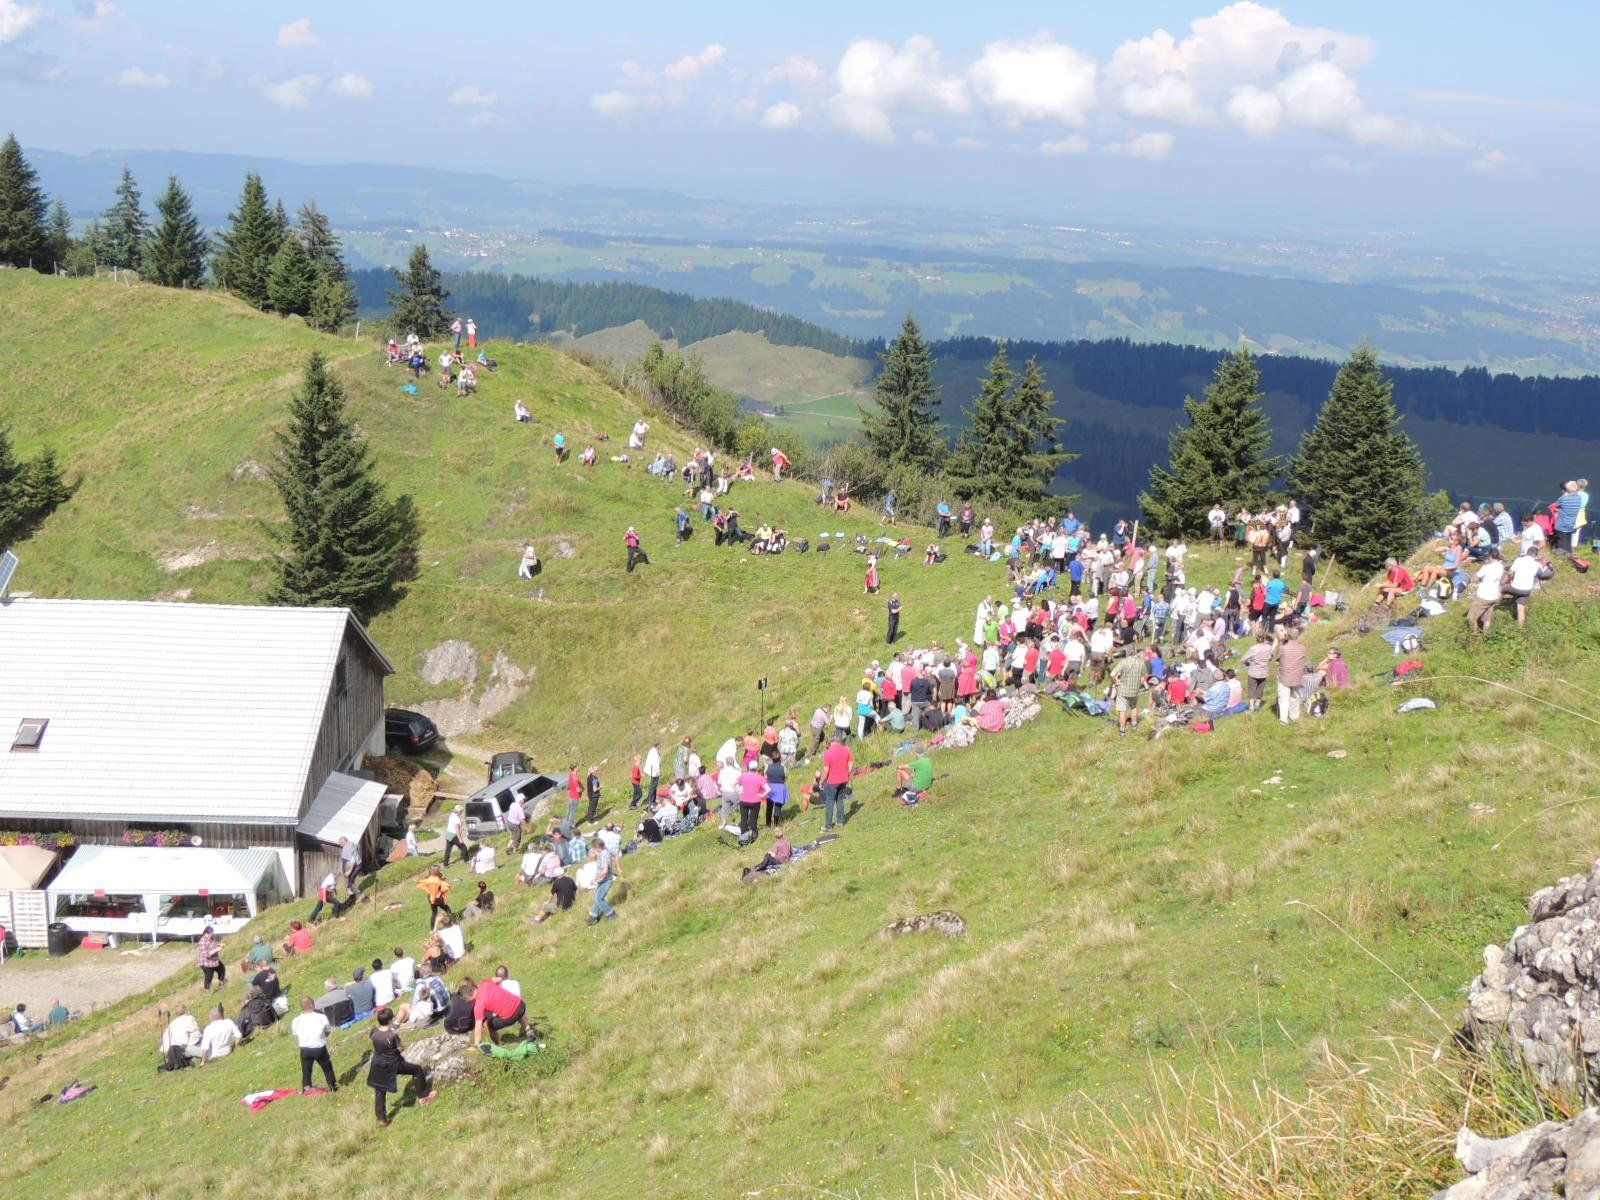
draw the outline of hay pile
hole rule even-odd
[[[384,784],[386,789],[405,798],[408,805],[408,819],[416,819],[426,814],[437,792],[437,778],[427,769],[414,761],[394,756],[368,756],[362,766]]]

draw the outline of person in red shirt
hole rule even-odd
[[[498,979],[490,978],[479,982],[473,991],[463,993],[464,997],[472,1001],[474,1023],[473,1046],[480,1045],[486,1033],[493,1044],[499,1044],[499,1032],[513,1025],[518,1025],[520,1036],[526,1037],[526,1005],[521,996],[508,989]],[[474,988],[469,982],[465,988]]]
[[[629,808],[635,808],[639,806],[643,798],[641,756],[635,755],[632,763],[630,779],[632,790],[632,798]]]
[[[1386,583],[1378,588],[1380,602],[1391,604],[1401,596],[1412,592],[1415,587],[1415,581],[1406,567],[1394,558],[1388,558],[1387,565]]]
[[[839,735],[835,734],[831,744],[822,756],[824,774],[822,792],[824,807],[824,831],[831,830],[836,824],[841,828],[847,823],[846,806],[849,796],[849,785],[853,764],[853,756],[848,746],[844,744]]]
[[[583,781],[578,772],[578,764],[574,762],[570,764],[567,785],[569,800],[567,815],[567,825],[576,826],[579,806],[583,793]]]
[[[310,950],[312,945],[312,935],[304,926],[302,922],[296,920],[291,922],[290,931],[284,943],[285,952],[290,955],[303,954]]]

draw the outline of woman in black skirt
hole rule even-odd
[[[398,1077],[402,1075],[415,1077],[419,1081],[418,1087],[426,1093],[420,1097],[419,1103],[428,1103],[436,1098],[437,1092],[432,1088],[429,1074],[424,1067],[408,1062],[403,1056],[400,1036],[392,1027],[394,1014],[390,1008],[382,1007],[375,1015],[377,1026],[371,1034],[373,1050],[369,1066],[368,1084],[374,1091],[374,1110],[380,1126],[388,1126],[391,1120],[387,1110],[387,1095],[398,1091]]]

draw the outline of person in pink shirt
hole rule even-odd
[[[985,693],[984,699],[977,709],[977,723],[981,730],[992,733],[1001,731],[1004,727],[1004,716],[1010,705],[1009,701],[997,698],[994,692],[991,690]]]
[[[849,748],[836,733],[828,748],[823,754],[823,779],[822,794],[824,810],[824,831],[832,830],[836,824],[841,828],[847,823],[846,806],[849,795],[849,785],[853,764],[853,757]]]
[[[742,843],[748,840],[753,841],[757,835],[761,806],[768,796],[770,788],[764,773],[751,765],[741,773],[738,780],[740,812],[740,839]]]

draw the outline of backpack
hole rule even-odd
[[[1322,717],[1326,715],[1329,703],[1329,697],[1325,691],[1317,691],[1307,704],[1306,712],[1313,717]]]
[[[1441,576],[1434,584],[1432,588],[1434,598],[1439,601],[1447,601],[1452,599],[1454,595],[1454,584],[1449,576]]]
[[[1421,649],[1421,640],[1414,634],[1409,634],[1397,643],[1395,647],[1395,654],[1406,653],[1415,653]]]

